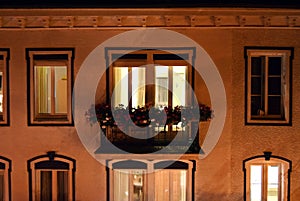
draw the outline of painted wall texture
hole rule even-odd
[[[28,200],[29,192],[27,165],[27,160],[36,156],[44,154],[48,151],[55,151],[60,154],[74,158],[77,164],[75,185],[76,201],[105,201],[107,196],[106,167],[91,156],[82,144],[74,126],[28,126],[28,109],[27,104],[29,93],[27,86],[28,77],[25,53],[25,48],[61,48],[70,47],[75,49],[74,64],[74,81],[81,66],[86,58],[98,45],[115,36],[130,30],[140,30],[150,28],[162,28],[183,34],[193,40],[207,52],[217,67],[225,87],[227,102],[226,120],[221,136],[213,150],[203,160],[196,156],[182,156],[188,159],[196,159],[195,186],[195,200],[207,201],[218,200],[238,201],[243,200],[243,193],[244,180],[242,166],[244,160],[252,156],[259,155],[266,151],[270,151],[275,155],[285,157],[293,162],[290,193],[292,201],[296,201],[300,196],[300,121],[300,79],[300,28],[300,10],[236,9],[158,9],[146,10],[122,9],[101,10],[81,9],[65,10],[61,9],[53,10],[18,10],[6,9],[0,12],[0,48],[9,48],[10,52],[9,69],[9,86],[10,99],[9,106],[10,126],[0,126],[0,155],[12,159],[12,201]],[[294,47],[294,58],[292,62],[292,125],[288,126],[277,126],[245,125],[245,63],[244,50],[245,46],[275,47]],[[195,90],[200,102],[210,105],[209,93],[202,78],[198,74],[195,78]],[[96,100],[100,102],[105,100],[105,83],[102,79],[98,87]],[[201,122],[200,127],[200,145],[204,141],[210,122]],[[102,67],[106,64],[97,64]]]

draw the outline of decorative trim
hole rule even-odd
[[[233,27],[239,28],[252,27],[300,27],[300,9],[254,9],[239,9],[229,8],[225,9],[219,8],[211,9],[197,8],[199,9],[187,8],[186,9],[180,8],[158,9],[153,8],[151,9],[51,9],[22,9],[18,10],[8,9],[3,9],[0,15],[0,29],[26,29],[49,28],[53,29],[66,28],[89,28],[122,27]]]

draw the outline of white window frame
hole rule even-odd
[[[291,124],[291,74],[291,63],[293,55],[293,52],[291,48],[271,48],[267,49],[265,48],[261,49],[257,48],[247,48],[245,53],[247,58],[246,61],[247,70],[246,73],[246,81],[247,79],[246,88],[246,124],[266,124],[287,125]],[[265,63],[264,78],[263,77],[264,83],[262,87],[264,91],[262,99],[264,100],[264,108],[257,112],[257,115],[251,115],[251,100],[252,94],[251,89],[251,80],[252,76],[251,71],[252,66],[251,63],[251,57],[263,57],[267,58],[274,57],[282,57],[281,70],[281,106],[281,115],[270,115],[267,110],[268,106],[268,78],[271,77],[268,73],[268,62]]]
[[[73,125],[72,108],[72,95],[73,65],[74,49],[70,48],[66,49],[67,48],[55,49],[37,49],[33,48],[33,49],[28,48],[27,51],[28,70],[29,72],[28,83],[30,91],[29,120],[29,125]],[[35,76],[34,72],[35,66],[66,66],[67,70],[67,114],[57,114],[53,113],[45,114],[39,114],[36,109],[37,103],[37,97],[35,93]],[[33,56],[44,56],[47,58],[47,55],[57,55],[58,59],[44,59],[35,60]],[[62,59],[58,57],[62,55],[67,55],[67,59]]]
[[[4,197],[2,198],[0,198],[0,201],[11,201],[11,169],[12,163],[11,165],[11,160],[8,159],[4,157],[0,156],[0,163],[4,164],[4,169],[0,169],[0,174],[3,175],[3,185],[4,189],[2,189],[4,194]]]
[[[114,172],[113,165],[114,163],[132,161],[140,162],[145,163],[147,168],[142,170],[146,170],[145,177],[145,201],[155,201],[155,187],[153,184],[155,181],[155,171],[159,171],[161,169],[155,169],[155,164],[157,164],[161,162],[165,162],[165,160],[139,160],[141,159],[134,160],[120,159],[116,159],[114,160],[108,161],[108,169],[109,167],[108,173],[109,181],[108,179],[109,185],[108,183],[109,193],[109,197],[108,201],[117,201],[115,200],[114,199],[114,191],[113,193],[114,187]],[[195,165],[193,161],[185,160],[177,160],[178,162],[182,162],[188,165],[188,169],[183,170],[187,170],[186,191],[186,201],[193,201],[194,198],[193,193],[193,175],[194,175],[193,171],[195,171],[194,166]],[[136,167],[132,167],[132,168],[127,167],[126,169],[129,170],[133,169],[131,170],[137,169]],[[164,167],[164,170],[168,169],[168,167]],[[179,168],[174,168],[177,170],[182,170]],[[168,159],[167,163],[171,162],[172,160],[170,162]],[[119,170],[117,169],[117,171],[121,171]]]
[[[1,112],[0,113],[0,126],[9,126],[10,122],[9,117],[9,80],[9,69],[8,65],[9,57],[9,49],[1,48],[0,49],[0,57],[1,55],[2,59],[0,59],[0,70],[1,74],[0,74],[2,82],[1,84],[0,82],[0,95],[3,99],[3,103],[2,101],[0,108],[1,107],[3,111]]]

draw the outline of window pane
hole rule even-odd
[[[185,66],[173,66],[173,88],[172,95],[173,93],[172,104],[173,106],[182,105],[180,106],[185,106],[186,104],[185,99],[186,101],[186,76],[187,78],[186,71],[187,67]]]
[[[261,77],[252,77],[251,80],[251,94],[261,95],[262,93],[262,82]]]
[[[144,195],[145,195],[144,188],[144,182],[145,184],[144,177],[144,171],[140,170],[132,170],[133,185],[133,199],[130,200],[137,201],[143,201],[145,200]]]
[[[268,99],[268,114],[273,115],[280,115],[281,113],[281,96],[269,96]]]
[[[68,201],[68,172],[66,171],[58,171],[57,174],[57,201]]]
[[[262,166],[260,165],[251,165],[250,168],[250,201],[262,201]]]
[[[118,170],[114,170],[114,200],[119,201],[129,201],[129,172],[124,170],[120,171]]]
[[[114,170],[114,200],[117,201],[144,201],[145,199],[144,185],[145,183],[145,172],[146,171],[137,169],[131,170],[123,170],[119,169],[121,170]]]
[[[159,107],[162,106],[168,106],[168,93],[169,89],[168,68],[169,70],[168,66],[156,66],[155,69],[155,106]]]
[[[268,72],[269,70],[269,75],[281,75],[281,57],[269,57],[269,67]]]
[[[0,171],[0,201],[4,201],[4,171]]]
[[[187,187],[187,170],[170,170],[164,169],[166,170],[160,170],[156,172],[155,173],[155,201],[174,201],[172,200],[181,201],[186,201],[187,197],[186,191]]]
[[[139,67],[133,67],[132,70],[132,107],[136,108],[139,106],[144,106],[145,104],[145,97],[146,93],[145,86],[145,68]]]
[[[264,57],[252,57],[251,60],[251,75],[260,75],[262,74],[263,60]]]
[[[268,80],[268,93],[271,95],[280,95],[281,93],[281,77],[269,77]]]
[[[123,104],[126,108],[128,105],[128,68],[126,67],[114,67],[113,71],[114,79],[114,83],[113,100],[113,106],[115,107],[121,104]]]
[[[54,97],[55,103],[55,113],[59,113],[62,114],[62,113],[66,114],[67,112],[67,67],[54,67],[55,88],[55,99]]]
[[[35,66],[35,85],[36,103],[37,113],[56,114],[67,114],[67,66]]]
[[[279,199],[279,166],[269,165],[268,166],[268,178],[267,195],[267,201],[278,201]]]
[[[261,96],[252,96],[251,99],[251,115],[259,115],[259,111],[263,109],[262,101]]]
[[[41,193],[40,196],[40,200],[43,201],[52,201],[52,171],[41,171],[40,186]]]

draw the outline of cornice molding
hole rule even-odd
[[[111,28],[122,27],[229,27],[241,28],[246,27],[300,27],[300,10],[278,9],[182,9],[184,8],[176,9],[171,9],[19,9],[5,9],[1,10],[0,19],[0,29],[24,29],[49,28],[53,29],[64,28],[102,28],[107,27]]]

